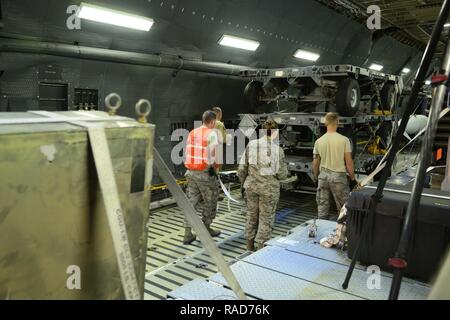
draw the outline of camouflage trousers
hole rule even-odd
[[[205,171],[187,171],[186,175],[187,183],[187,196],[191,203],[198,212],[200,208],[200,200],[203,200],[202,207],[203,207],[202,214],[202,219],[205,225],[210,225],[216,216],[217,204],[219,195],[218,182],[216,177],[212,177]],[[185,221],[185,227],[190,227],[190,226],[185,216],[184,223]]]
[[[254,239],[255,245],[262,247],[264,243],[270,240],[275,219],[275,215],[280,196],[279,189],[275,191],[266,189],[265,192],[258,192],[258,193],[248,190],[245,191],[247,210],[247,218],[245,230],[245,236],[248,241]],[[274,192],[267,192],[272,191]]]
[[[318,186],[316,199],[318,207],[318,215],[319,219],[329,219],[330,200],[332,202],[331,195],[334,199],[338,211],[339,213],[343,205],[347,202],[350,192],[349,184],[346,173],[342,173],[334,172],[321,167],[318,182]]]

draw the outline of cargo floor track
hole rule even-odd
[[[268,241],[265,248],[253,254],[247,252],[244,236],[245,212],[240,205],[228,203],[227,199],[220,201],[218,215],[213,226],[223,232],[216,240],[223,255],[230,265],[245,293],[250,299],[273,300],[325,299],[338,300],[387,300],[392,277],[391,273],[381,272],[377,285],[371,287],[371,272],[364,266],[357,264],[349,288],[344,291],[341,286],[350,262],[345,252],[321,247],[318,241],[332,232],[337,224],[331,221],[317,220],[318,229],[315,239],[309,238],[309,227],[316,215],[316,203],[313,195],[284,194],[278,208],[272,240]],[[147,268],[144,299],[151,300],[176,299],[191,300],[232,300],[237,299],[211,259],[198,241],[188,246],[182,245],[183,231],[183,217],[181,212],[176,206],[152,212],[149,224],[149,242],[147,256]],[[413,280],[404,278],[399,299],[426,299],[430,286]]]
[[[217,268],[212,260],[202,247],[200,241],[195,241],[192,245],[186,246],[182,244],[183,232],[183,216],[178,207],[174,206],[151,212],[148,227],[148,248],[144,300],[160,300],[168,298],[168,293],[196,279],[206,279],[218,272]],[[244,235],[245,211],[239,204],[229,203],[226,198],[219,203],[219,209],[213,227],[222,231],[221,237],[215,238],[224,257],[230,263],[237,261],[238,257],[246,253],[246,245]],[[280,203],[277,213],[273,236],[285,235],[292,229],[308,220],[316,218],[316,208],[315,197],[311,195],[290,195],[283,194]],[[235,191],[233,196],[238,197]]]
[[[331,248],[325,248],[319,245],[319,240],[332,232],[336,226],[334,221],[316,220],[317,232],[315,239],[309,237],[310,227],[315,220],[310,220],[292,229],[288,235],[275,238],[267,242],[265,247],[255,253],[241,255],[231,268],[248,298],[262,300],[387,300],[392,280],[392,274],[386,272],[372,273],[374,266],[370,268],[357,264],[347,291],[342,288],[342,283],[348,270],[350,260],[345,252]],[[169,293],[170,298],[180,300],[237,300],[236,295],[231,291],[227,282],[219,272],[205,280],[197,279]],[[429,293],[429,286],[411,279],[403,278],[399,299],[405,300],[425,300]]]

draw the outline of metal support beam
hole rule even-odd
[[[227,281],[230,287],[239,299],[244,300],[248,300],[244,292],[241,288],[237,280],[226,261],[223,257],[216,244],[198,215],[196,211],[181,188],[176,182],[174,177],[159,153],[155,147],[154,149],[154,163],[159,175],[167,186],[173,197],[176,201],[180,209],[184,214],[196,233],[203,245],[205,249],[216,263],[219,270]]]
[[[250,67],[223,63],[193,60],[186,60],[179,57],[123,51],[59,43],[6,37],[0,37],[0,52],[10,52],[36,54],[41,54],[73,58],[135,65],[157,67],[208,73],[219,74],[229,76],[240,76],[240,70],[251,69]]]
[[[441,189],[443,191],[450,191],[450,138],[449,136],[447,148],[446,168],[445,180],[443,181]]]
[[[373,221],[375,217],[377,206],[381,201],[386,183],[395,158],[398,150],[409,119],[415,108],[415,103],[418,96],[419,92],[423,85],[427,71],[434,55],[437,46],[440,40],[444,25],[447,20],[450,10],[450,0],[445,0],[443,4],[428,44],[423,56],[423,58],[415,79],[407,106],[402,118],[399,129],[398,129],[390,151],[387,157],[385,167],[383,171],[376,191],[372,196],[368,210],[367,221],[365,221],[363,229],[353,254],[352,261],[342,287],[347,290],[347,288],[357,261],[359,257],[362,241],[365,241],[367,236],[373,225]]]
[[[440,82],[435,84],[437,86],[434,91],[427,130],[425,134],[421,149],[420,160],[410,199],[407,208],[403,227],[399,244],[395,256],[390,260],[390,264],[394,269],[394,274],[389,299],[392,300],[397,300],[399,295],[403,274],[407,267],[410,247],[414,240],[414,234],[415,226],[419,209],[422,192],[424,188],[424,183],[428,167],[431,165],[432,151],[437,129],[440,113],[444,104],[447,92],[447,82],[450,72],[450,36],[449,34],[446,46],[446,50],[440,70]]]

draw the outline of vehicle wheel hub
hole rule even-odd
[[[350,102],[352,108],[355,108],[357,104],[357,102],[358,94],[356,89],[352,89],[351,93]]]

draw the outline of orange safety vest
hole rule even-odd
[[[205,127],[200,127],[191,131],[189,135],[187,140],[186,153],[185,166],[188,170],[197,171],[204,171],[208,169],[209,163],[207,146],[208,148],[208,135],[213,131]]]

